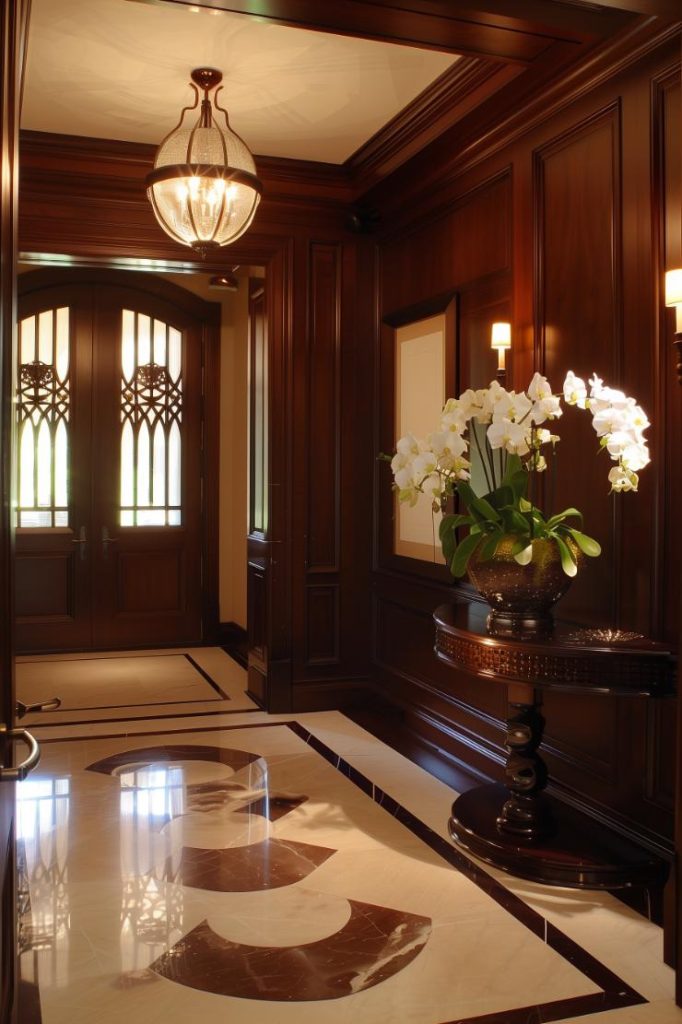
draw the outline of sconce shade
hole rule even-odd
[[[496,322],[492,324],[491,337],[491,348],[499,350],[511,349],[511,324],[507,322]]]
[[[665,276],[665,302],[666,306],[676,306],[682,304],[682,269],[674,269],[667,272]]]
[[[178,125],[162,142],[157,151],[153,170],[147,177],[147,194],[159,224],[168,235],[181,243],[192,247],[203,255],[233,242],[247,230],[253,220],[262,192],[252,155],[243,140],[230,128],[227,111],[217,104],[218,87],[211,102],[208,94],[223,80],[220,71],[203,68],[191,72],[196,96],[194,105],[183,109]],[[198,108],[200,87],[204,92],[199,117],[194,125],[183,127],[185,113]],[[213,116],[214,108],[225,116],[225,127],[218,125]]]

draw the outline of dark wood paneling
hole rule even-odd
[[[536,253],[536,340],[540,365],[557,391],[569,368],[585,379],[595,372],[612,386],[616,386],[622,361],[620,239],[620,161],[619,104],[613,104],[580,122],[535,151]],[[607,624],[617,622],[618,566],[613,524],[618,506],[608,495],[606,458],[585,458],[585,452],[597,448],[589,416],[568,409],[560,423],[559,470],[556,477],[551,513],[578,504],[585,515],[585,530],[602,543],[602,556],[597,563],[587,563],[561,606],[564,615],[581,621]],[[576,478],[566,467],[580,465],[580,501],[576,495]]]
[[[116,614],[167,612],[184,612],[186,601],[185,568],[181,552],[171,549],[163,551],[127,551],[117,557],[117,605]]]
[[[67,554],[45,552],[39,555],[22,556],[16,560],[21,562],[17,575],[20,581],[17,586],[15,600],[15,614],[18,622],[25,622],[29,620],[62,618],[66,619],[74,615],[73,567],[74,556],[71,551]]]
[[[307,573],[338,572],[340,559],[339,544],[340,451],[341,267],[341,249],[340,245],[312,242],[309,255],[310,277],[308,366],[308,476],[306,489],[309,503],[306,560]]]
[[[505,312],[513,323],[513,365],[507,380],[517,389],[526,387],[534,367],[544,368],[557,390],[568,368],[587,377],[594,371],[642,401],[654,425],[649,432],[653,462],[642,474],[639,494],[608,498],[608,460],[598,455],[589,415],[568,409],[559,424],[563,492],[554,498],[558,506],[576,505],[586,513],[585,529],[600,538],[605,554],[588,565],[560,610],[578,620],[619,624],[662,639],[677,639],[679,610],[679,533],[680,394],[672,372],[671,317],[664,313],[660,291],[663,266],[680,265],[679,26],[667,35],[614,46],[610,68],[599,60],[534,102],[506,129],[472,131],[471,141],[444,136],[372,192],[383,226],[378,240],[379,318],[397,304],[416,304],[450,287],[459,293],[459,388],[487,383],[485,343],[488,323]],[[673,705],[552,694],[545,702],[547,755],[557,795],[659,851],[671,850],[672,823]],[[489,777],[500,778],[503,709],[488,690],[457,672],[439,674],[432,655],[432,610],[447,597],[447,588],[425,579],[426,570],[394,566],[390,573],[380,558],[373,577],[376,684],[386,699],[403,710],[404,721],[424,742]],[[380,402],[376,417],[380,448],[385,448],[393,383],[391,366],[377,328],[376,376]],[[377,550],[391,530],[391,504],[381,466],[376,536]]]
[[[309,584],[306,591],[307,597],[307,666],[336,665],[339,660],[339,585]]]

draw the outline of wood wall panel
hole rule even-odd
[[[675,642],[679,630],[680,412],[680,390],[673,373],[672,318],[662,309],[662,268],[680,263],[679,32],[568,103],[554,105],[552,113],[506,143],[493,137],[487,158],[464,162],[458,177],[456,141],[449,156],[443,139],[432,151],[436,160],[429,172],[439,189],[409,187],[410,203],[403,202],[409,176],[425,169],[423,153],[372,193],[386,219],[378,241],[378,318],[401,305],[422,303],[450,288],[459,294],[459,389],[490,380],[490,361],[484,349],[489,323],[505,311],[512,319],[514,341],[508,383],[518,389],[526,387],[534,368],[543,369],[557,390],[568,368],[587,378],[595,371],[610,384],[636,396],[650,414],[652,465],[642,473],[639,494],[608,497],[608,460],[599,453],[589,414],[567,409],[559,425],[561,478],[552,506],[577,505],[585,514],[585,529],[602,542],[602,558],[591,560],[560,606],[560,613],[582,623],[616,625]],[[674,747],[673,702],[615,701],[585,696],[551,694],[545,700],[547,755],[556,792],[569,802],[659,851],[671,851]],[[449,594],[447,583],[414,566],[387,566],[380,557],[374,571],[376,683],[385,697],[404,709],[405,721],[422,740],[481,774],[500,779],[502,724],[507,709],[484,686],[433,663],[431,613]],[[376,418],[380,449],[386,447],[393,373],[377,335],[376,375],[379,400]],[[390,471],[378,466],[377,552],[391,529]]]
[[[382,315],[452,290],[453,282],[460,286],[470,284],[491,273],[509,268],[511,261],[511,175],[506,169],[491,180],[478,184],[471,190],[455,196],[435,217],[413,227],[403,235],[396,232],[381,247],[382,277]]]
[[[307,666],[326,666],[339,664],[339,588],[338,584],[309,584],[307,588]]]
[[[308,572],[337,572],[339,568],[340,408],[341,246],[313,242],[310,248],[310,321],[308,360],[308,481],[307,492],[309,505],[306,562]]]
[[[613,387],[618,379],[621,360],[620,184],[619,104],[615,104],[584,119],[534,152],[536,220],[536,344],[543,369],[555,390],[559,390],[569,368],[586,380],[595,372]],[[617,554],[613,526],[618,506],[609,493],[607,459],[594,456],[598,447],[588,414],[567,409],[557,429],[561,438],[553,501],[545,510],[554,513],[575,504],[585,515],[585,531],[600,540],[603,554],[598,561],[586,563],[562,604],[565,614],[580,621],[606,625],[617,620]],[[580,467],[579,482],[570,467]]]

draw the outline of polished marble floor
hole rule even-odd
[[[22,977],[38,988],[43,1024],[170,1024],[206,1018],[236,1024],[393,1024],[481,1023],[516,1024],[577,1020],[590,1024],[671,1024],[682,1020],[672,1001],[673,973],[662,964],[662,932],[610,895],[540,887],[479,865],[452,847],[445,828],[453,791],[385,746],[337,712],[273,717],[254,710],[187,715],[167,704],[160,719],[52,720],[36,727],[43,751],[40,768],[19,789],[18,819],[23,870]],[[244,673],[219,650],[203,656],[217,678],[244,681]]]

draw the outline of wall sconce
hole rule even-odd
[[[682,268],[668,271],[665,276],[665,304],[669,307],[675,307],[676,313],[676,323],[674,344],[677,349],[677,375],[682,384]]]
[[[505,351],[511,349],[511,324],[507,322],[496,322],[492,324],[491,333],[491,348],[498,351],[498,366],[496,374],[497,378],[502,381],[506,377]]]

